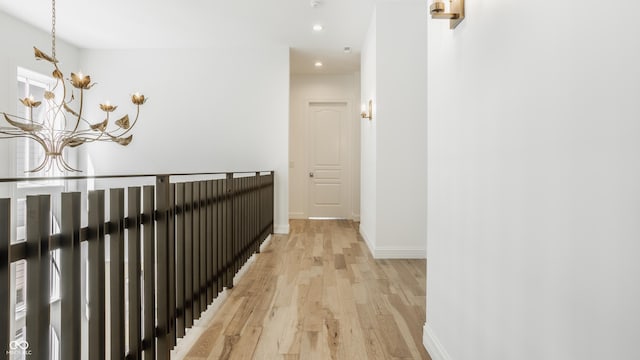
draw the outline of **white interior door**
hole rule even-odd
[[[308,211],[309,217],[347,218],[349,205],[348,186],[349,167],[348,150],[348,111],[346,103],[309,103],[309,124],[308,128],[309,150],[309,207]]]

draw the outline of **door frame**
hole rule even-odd
[[[352,110],[352,102],[347,99],[308,99],[305,103],[305,133],[306,151],[305,158],[307,186],[304,187],[306,195],[305,218],[309,218],[310,214],[311,201],[309,179],[308,174],[310,171],[310,157],[311,149],[309,145],[311,144],[310,134],[311,108],[314,105],[345,105],[346,115],[345,121],[347,121],[346,131],[347,145],[350,145],[353,136],[351,120]],[[344,185],[346,192],[346,218],[351,219],[353,215],[353,188],[352,184],[353,158],[353,150],[348,146],[346,153],[347,153],[345,166]]]

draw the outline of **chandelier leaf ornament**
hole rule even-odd
[[[36,60],[48,62],[53,66],[52,78],[56,81],[52,88],[44,92],[43,99],[34,99],[32,95],[18,100],[27,108],[25,116],[12,115],[2,112],[4,119],[10,126],[0,127],[0,138],[8,139],[13,138],[24,138],[37,142],[44,150],[44,158],[40,164],[27,172],[34,173],[44,170],[48,171],[55,165],[60,171],[81,172],[68,164],[63,156],[65,148],[73,148],[93,142],[112,142],[125,146],[132,142],[133,136],[130,132],[137,123],[140,113],[140,108],[147,100],[144,95],[137,93],[131,94],[131,101],[136,108],[135,118],[131,122],[128,115],[118,118],[110,130],[111,114],[119,107],[108,102],[100,104],[100,108],[105,114],[105,119],[97,122],[91,122],[84,117],[85,109],[85,92],[91,89],[95,84],[91,80],[91,76],[80,73],[71,73],[66,81],[56,56],[56,2],[52,0],[52,51],[50,55],[34,47],[34,53]],[[43,106],[45,113],[41,120],[34,119],[34,109]]]

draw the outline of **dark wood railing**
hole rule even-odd
[[[81,194],[77,192],[61,194],[60,233],[51,234],[51,195],[27,196],[26,242],[11,244],[11,199],[0,199],[0,319],[0,351],[16,347],[10,329],[12,289],[10,265],[18,261],[27,260],[26,337],[31,359],[49,359],[50,295],[49,291],[51,251],[60,249],[60,333],[60,359],[81,359],[82,350],[82,324],[81,243],[86,241],[88,248],[88,286],[86,290],[89,308],[87,353],[90,359],[105,359],[107,352],[111,359],[168,359],[177,339],[182,337],[225,287],[232,288],[234,276],[273,231],[274,187],[274,173],[243,173],[226,173],[225,179],[171,182],[169,177],[201,174],[156,175],[156,185],[124,188],[110,189],[108,193],[109,221],[105,221],[105,190],[89,191],[88,196],[88,226],[81,227]],[[109,264],[105,260],[105,238],[109,239]],[[110,309],[106,309],[106,289],[108,288]],[[71,177],[64,179],[81,180],[86,177]],[[5,179],[5,183],[22,179]],[[110,333],[106,332],[108,320]]]

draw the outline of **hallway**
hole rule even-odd
[[[425,284],[426,268],[424,260],[373,260],[365,244],[358,236],[356,224],[349,221],[325,221],[291,220],[291,233],[287,236],[275,236],[233,289],[208,326],[187,355],[185,359],[430,359],[422,344],[422,329],[425,317]]]

